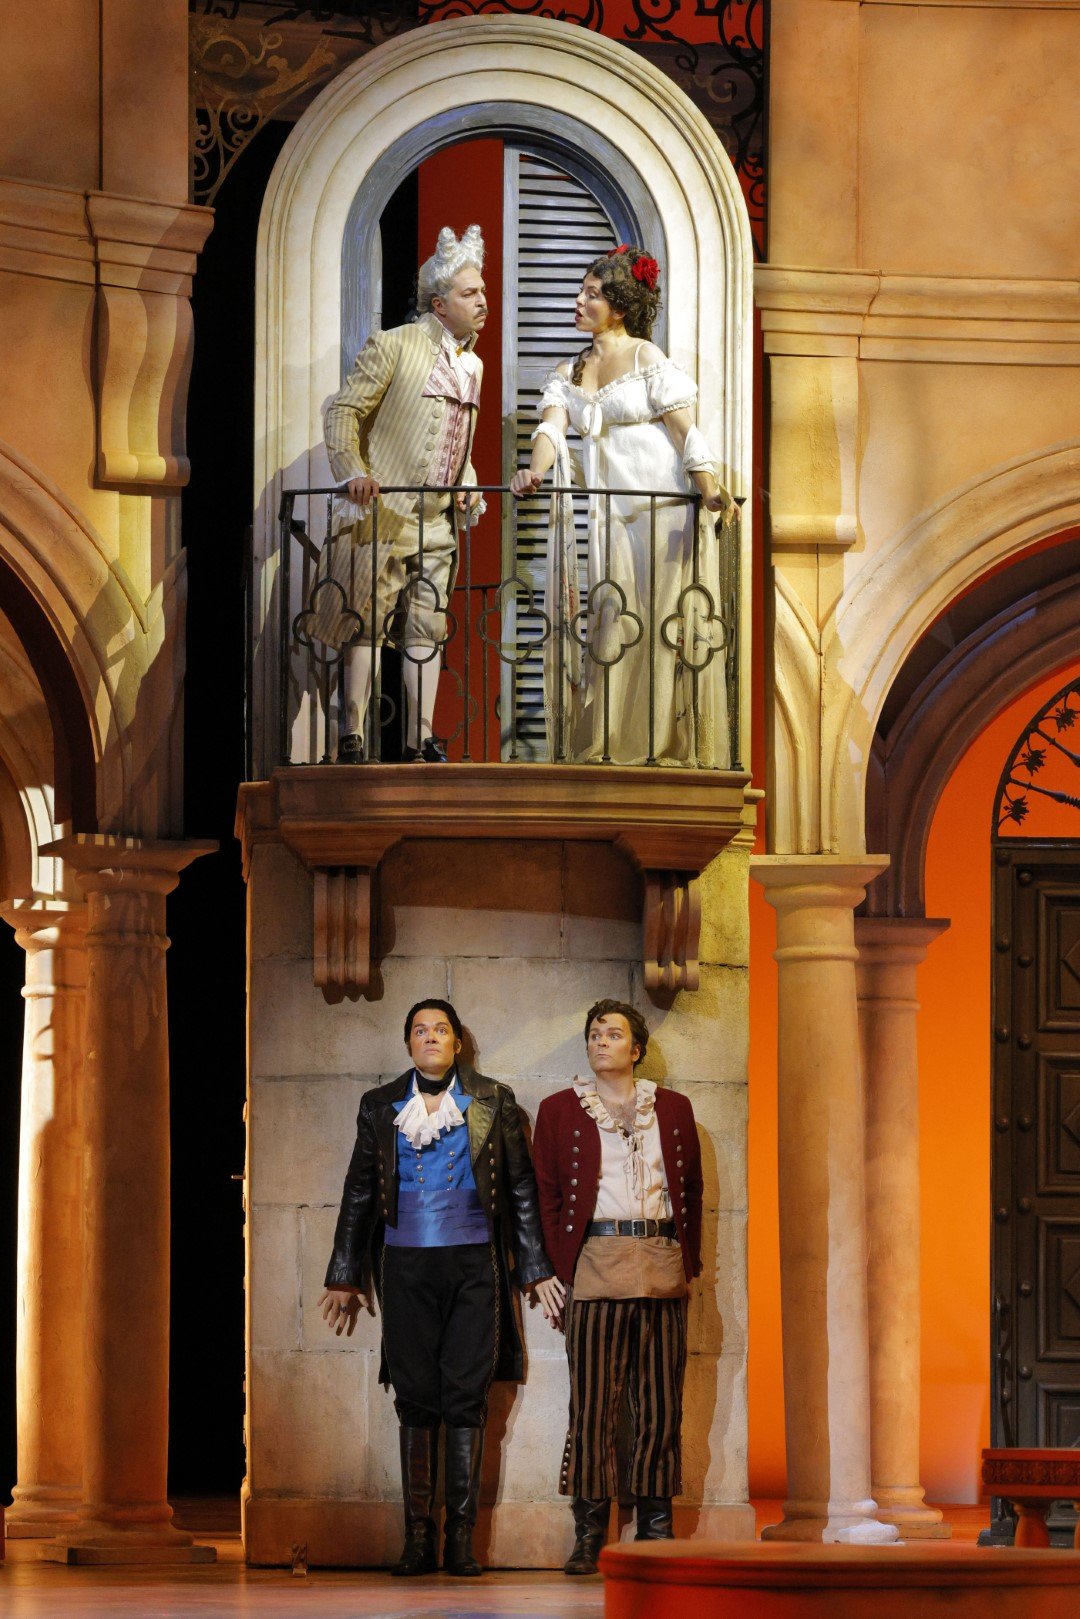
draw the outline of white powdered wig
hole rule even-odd
[[[474,224],[468,227],[459,241],[451,227],[445,227],[440,231],[435,252],[421,267],[418,276],[417,308],[420,315],[431,311],[433,298],[447,296],[459,271],[467,266],[482,270],[484,257],[484,245],[479,226]]]

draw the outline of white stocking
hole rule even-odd
[[[407,715],[403,741],[407,747],[417,748],[433,735],[433,717],[437,694],[439,657],[430,655],[435,650],[432,643],[409,646],[403,655],[404,681],[407,698]],[[416,655],[429,661],[415,662]],[[419,736],[417,725],[419,713]]]
[[[370,644],[362,643],[346,648],[344,665],[345,733],[363,735],[372,691],[372,649]]]

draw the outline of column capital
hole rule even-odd
[[[887,854],[854,854],[848,855],[829,854],[776,854],[751,857],[751,875],[764,887],[766,900],[778,909],[796,909],[802,906],[827,907],[852,910],[861,902],[866,886],[889,866],[890,858]]]
[[[855,916],[855,936],[861,957],[870,956],[876,963],[920,965],[930,945],[951,925],[950,919],[917,917],[885,916]]]
[[[216,852],[219,846],[216,840],[154,840],[107,833],[69,835],[42,846],[41,853],[61,858],[73,868],[83,893],[122,890],[166,895],[175,888],[182,870],[200,856]]]
[[[77,948],[82,945],[88,921],[88,909],[85,900],[65,900],[47,896],[33,895],[0,903],[0,916],[14,929],[17,941],[25,951],[62,945]]]

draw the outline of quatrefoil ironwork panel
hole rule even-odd
[[[571,633],[575,640],[588,654],[591,661],[601,667],[611,667],[620,662],[627,652],[640,643],[644,634],[644,623],[641,617],[628,608],[626,593],[616,581],[606,578],[599,581],[590,589],[586,605],[572,620]],[[620,638],[619,650],[614,657],[605,657],[594,644],[600,639],[601,630],[608,635],[616,630]],[[618,597],[619,605],[613,617],[599,628],[589,629],[590,622],[605,615],[609,598]],[[624,620],[632,628],[632,638],[624,638],[622,627]],[[596,600],[603,594],[605,598],[597,609]]]

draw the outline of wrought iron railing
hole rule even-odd
[[[365,763],[395,762],[422,742],[420,712],[425,679],[440,682],[433,732],[450,760],[739,767],[739,692],[740,513],[737,506],[721,521],[703,511],[700,497],[679,491],[555,488],[518,502],[506,486],[485,486],[470,493],[487,501],[486,515],[462,508],[458,489],[384,488],[368,510],[360,544],[351,537],[357,513],[338,488],[286,490],[280,501],[277,552],[264,560],[263,593],[247,592],[258,622],[248,656],[261,664],[264,720],[276,734],[263,764],[334,763],[351,724],[346,712],[347,661],[354,646],[369,653],[375,676],[361,722]],[[400,611],[372,607],[367,579],[378,576],[397,552],[406,599],[425,599],[439,631],[420,646],[402,629]],[[419,494],[450,497],[457,558],[453,581],[441,590],[432,561],[435,517],[420,499],[403,542],[401,511]],[[404,663],[417,665],[415,715],[404,701]],[[249,693],[261,684],[249,673]]]

